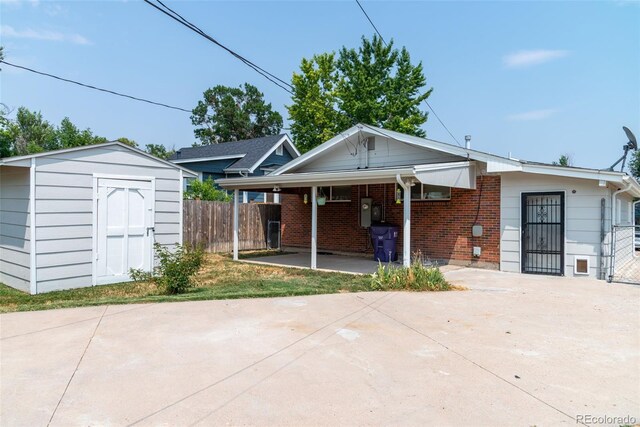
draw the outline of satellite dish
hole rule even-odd
[[[637,141],[635,135],[625,126],[623,126],[623,129],[627,136],[629,140],[629,146],[630,148],[635,150],[638,148],[637,143]]]
[[[637,150],[638,147],[636,138],[632,132],[625,126],[622,127],[624,131],[629,140],[623,147],[624,152],[623,156],[610,167],[606,170],[613,171],[616,166],[622,161],[622,165],[620,171],[623,173],[627,155],[629,150]]]

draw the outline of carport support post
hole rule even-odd
[[[403,189],[404,222],[403,229],[403,267],[409,267],[411,260],[410,245],[410,240],[411,204],[411,190],[410,183],[403,181],[400,175],[396,175],[396,181]]]
[[[410,267],[410,260],[411,256],[410,249],[410,243],[411,235],[410,237],[411,217],[411,190],[408,184],[404,192],[404,217],[403,240],[403,267]]]
[[[317,187],[313,186],[311,189],[312,218],[311,225],[311,269],[317,269],[317,204],[316,199],[317,191]]]
[[[239,233],[239,190],[235,188],[234,193],[234,198],[233,221],[233,260],[238,261]]]

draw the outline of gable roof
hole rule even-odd
[[[324,153],[362,131],[369,136],[377,136],[394,140],[426,149],[438,151],[460,157],[467,161],[478,161],[486,164],[486,172],[491,173],[522,172],[527,173],[596,180],[629,187],[633,196],[640,197],[640,183],[634,178],[623,172],[585,168],[559,166],[508,158],[432,140],[404,134],[364,124],[359,124],[340,133],[333,138],[279,168],[267,176],[223,179],[217,182],[225,188],[244,187],[248,188],[288,183],[292,184],[306,182],[312,183],[325,182],[330,179],[336,182],[341,180],[355,182],[355,176],[364,179],[378,179],[394,177],[396,173],[414,175],[422,165],[415,164],[402,167],[387,167],[350,170],[329,170],[321,172],[300,172],[296,170],[314,161]]]
[[[183,148],[177,151],[169,160],[175,163],[190,163],[198,161],[220,160],[227,159],[239,159],[225,169],[225,171],[246,171],[253,172],[281,143],[285,146],[294,159],[301,155],[286,134],[279,134],[245,140],[228,142],[192,147]]]
[[[144,151],[118,141],[113,141],[109,142],[69,148],[54,150],[26,155],[0,158],[0,165],[5,165],[26,166],[25,161],[30,161],[30,159],[35,158],[51,156],[64,153],[82,151],[111,146],[118,146],[126,149],[172,167],[172,168],[179,169],[191,176],[197,177],[197,174],[190,170],[166,160],[154,156]]]

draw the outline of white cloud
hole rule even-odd
[[[542,64],[553,60],[562,58],[567,56],[569,52],[565,50],[523,50],[504,56],[503,61],[506,66],[510,68],[519,68]]]
[[[51,41],[68,42],[76,44],[85,45],[92,44],[89,40],[83,36],[78,34],[66,34],[54,31],[29,29],[21,30],[17,30],[10,26],[6,25],[2,25],[0,28],[0,36],[8,38],[18,38],[40,40]]]
[[[559,111],[555,109],[542,109],[540,110],[534,110],[526,112],[514,114],[507,116],[507,119],[513,121],[531,121],[547,119]]]

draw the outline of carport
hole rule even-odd
[[[240,200],[240,191],[274,192],[284,194],[305,194],[305,202],[311,202],[311,214],[310,269],[318,269],[318,189],[322,187],[339,186],[368,186],[374,184],[397,184],[402,190],[403,219],[402,224],[402,257],[403,265],[408,266],[411,260],[411,216],[412,194],[411,187],[417,184],[424,184],[451,188],[476,189],[476,163],[472,160],[461,161],[424,164],[407,167],[367,168],[352,170],[284,173],[289,164],[267,176],[221,179],[216,182],[223,188],[234,191],[233,243],[233,259],[238,260],[239,227],[237,214]]]

